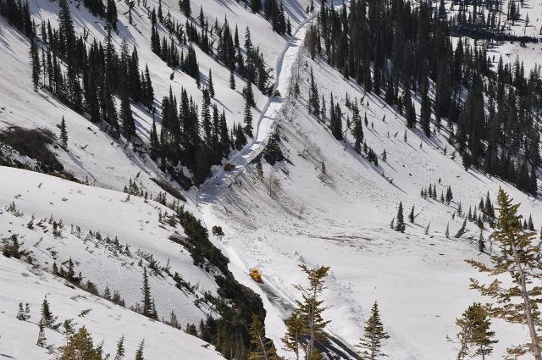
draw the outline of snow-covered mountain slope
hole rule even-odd
[[[392,337],[383,346],[390,359],[453,359],[459,347],[445,339],[456,334],[455,319],[474,301],[483,300],[468,288],[469,278],[480,276],[463,261],[467,258],[488,259],[476,250],[480,230],[470,222],[463,236],[454,238],[464,220],[458,216],[459,203],[465,214],[489,193],[493,201],[499,185],[522,203],[521,212],[537,224],[542,214],[541,202],[518,191],[501,181],[471,170],[465,171],[447,141],[447,132],[439,129],[429,141],[418,131],[406,130],[404,119],[376,97],[345,79],[321,60],[312,61],[300,50],[309,16],[304,10],[309,1],[284,1],[294,29],[292,40],[278,36],[261,16],[249,12],[241,2],[204,0],[191,2],[193,14],[201,7],[210,21],[228,19],[230,26],[238,26],[241,39],[247,26],[251,28],[253,42],[260,47],[275,76],[281,97],[268,98],[258,92],[253,141],[227,160],[238,167],[230,173],[216,166],[212,177],[201,188],[188,191],[186,207],[204,220],[207,226],[222,225],[226,235],[213,241],[230,259],[230,269],[238,280],[262,296],[267,312],[266,331],[280,350],[285,328],[283,321],[300,295],[293,285],[306,281],[297,264],[331,266],[324,298],[329,332],[349,347],[357,343],[373,302],[378,299],[384,325]],[[194,268],[187,253],[166,238],[176,229],[158,220],[169,208],[118,192],[79,185],[43,175],[1,167],[0,172],[0,237],[7,238],[15,233],[32,250],[40,266],[49,269],[54,261],[65,264],[71,257],[84,278],[97,284],[101,293],[106,285],[120,293],[130,307],[140,300],[142,275],[137,249],[150,254],[163,266],[168,265],[201,293],[217,289],[209,274]],[[161,189],[150,178],[166,178],[146,155],[139,156],[130,146],[115,140],[41,90],[33,91],[28,60],[29,42],[0,18],[0,122],[3,129],[13,126],[48,129],[57,135],[60,119],[65,116],[69,135],[68,151],[54,149],[66,170],[96,186],[120,190],[132,180],[155,197]],[[4,331],[0,328],[0,353],[19,359],[53,357],[35,345],[37,326],[14,319],[19,301],[31,303],[33,322],[37,322],[39,305],[46,294],[59,318],[74,318],[84,309],[94,309],[84,318],[76,318],[78,324],[87,326],[97,343],[103,339],[106,352],[113,353],[116,341],[124,334],[128,353],[134,353],[140,341],[145,337],[145,355],[153,359],[218,357],[213,351],[201,348],[201,342],[172,328],[147,319],[75,289],[68,288],[48,274],[2,257],[0,285],[8,291],[0,295]],[[367,144],[380,157],[378,167],[356,154],[348,143],[334,141],[325,121],[318,121],[306,112],[310,67],[314,72],[320,94],[328,101],[331,92],[345,109],[346,95],[360,106],[362,117],[366,112],[369,125],[363,127]],[[148,63],[158,105],[170,89],[177,95],[184,86],[198,104],[202,94],[191,77],[177,70],[173,73],[150,49],[150,22],[142,5],[135,6],[134,26],[128,24],[125,2],[119,2],[119,33],[113,36],[118,47],[123,37],[138,50],[141,65]],[[178,290],[170,277],[151,276],[150,283],[160,317],[166,317],[173,310],[181,323],[194,322],[205,315],[193,302],[197,296]],[[229,123],[242,122],[244,102],[240,93],[243,84],[239,78],[235,92],[229,88],[229,71],[198,49],[201,74],[212,68],[217,97],[212,101],[226,112]],[[271,166],[264,162],[262,179],[253,163],[277,125],[288,161]],[[499,341],[489,359],[501,358],[506,347],[527,337],[524,328],[493,322]],[[100,40],[105,36],[104,23],[71,3],[76,29]],[[37,1],[29,2],[37,23],[47,19],[56,24],[57,2]],[[414,205],[415,220],[403,234],[389,229],[401,200],[406,216]],[[420,197],[421,189],[435,184],[438,196],[451,186],[454,198],[450,205]],[[140,138],[147,141],[153,117],[141,108],[133,107]],[[131,257],[119,252],[96,238],[96,233],[130,246]],[[184,23],[176,1],[163,0],[164,11]],[[253,283],[246,273],[254,265],[264,273],[264,285]],[[61,236],[53,236],[51,220],[65,224]],[[65,340],[59,333],[45,334],[57,346]],[[301,91],[298,100],[288,95],[297,80]],[[521,59],[535,58],[530,48],[522,48]],[[537,23],[540,12],[534,11],[530,21]],[[482,234],[486,240],[491,232],[486,226]],[[294,354],[279,350],[288,359]],[[149,6],[157,6],[158,1],[148,1]],[[495,51],[510,52],[503,46]]]
[[[2,185],[0,203],[9,205],[0,210],[0,235],[3,244],[17,240],[22,249],[30,252],[33,264],[22,268],[2,256],[2,262],[19,270],[8,268],[16,274],[2,279],[4,298],[1,305],[10,325],[4,328],[11,331],[2,335],[17,338],[18,344],[30,349],[30,353],[22,352],[13,344],[13,349],[21,359],[41,357],[28,355],[38,351],[34,347],[37,327],[21,340],[15,335],[24,329],[11,326],[20,324],[13,317],[19,302],[30,302],[34,318],[39,318],[40,302],[47,293],[54,309],[64,305],[58,311],[59,321],[77,315],[83,307],[91,308],[98,306],[101,312],[93,321],[99,328],[97,335],[108,342],[107,349],[116,346],[114,338],[106,337],[108,327],[116,329],[109,335],[118,337],[131,332],[131,344],[142,340],[134,337],[149,337],[146,341],[150,358],[164,358],[162,354],[174,354],[174,343],[162,350],[161,342],[167,342],[170,335],[182,339],[188,336],[179,331],[158,329],[171,327],[153,320],[153,331],[144,325],[152,321],[134,313],[128,316],[129,308],[142,307],[144,267],[148,272],[148,282],[159,320],[170,321],[172,312],[181,326],[198,323],[212,312],[204,297],[208,294],[216,296],[217,285],[212,274],[194,265],[190,253],[179,244],[168,239],[172,235],[181,240],[185,235],[175,219],[175,212],[156,202],[118,192],[80,184],[28,171],[2,167],[0,173]],[[50,276],[54,263],[59,271],[69,272],[70,260],[74,265],[74,272],[80,286],[88,289],[89,282],[95,285],[97,293],[103,296],[107,287],[112,297],[116,292],[125,304],[125,309],[90,294],[81,295],[82,291],[69,289],[59,292],[63,282]],[[59,346],[60,334],[52,335],[48,344]],[[69,298],[82,298],[79,310],[74,309],[75,304],[70,304]],[[107,317],[112,317],[117,313],[113,323],[108,322]],[[34,281],[39,287],[31,291]],[[132,328],[126,331],[120,324]],[[95,327],[89,326],[92,335]],[[71,289],[75,287],[64,281]],[[9,347],[9,342],[3,344]]]
[[[437,130],[429,141],[419,130],[406,130],[405,120],[378,98],[364,92],[356,85],[346,81],[321,61],[312,61],[305,55],[295,67],[301,90],[300,99],[284,99],[284,106],[277,115],[276,121],[288,161],[274,166],[264,165],[264,176],[260,178],[254,165],[239,167],[220,181],[210,180],[211,184],[221,183],[224,187],[216,194],[214,186],[206,189],[212,196],[200,195],[200,206],[207,223],[223,223],[226,234],[221,244],[241,277],[252,265],[260,268],[264,275],[264,286],[252,285],[269,303],[274,310],[268,313],[269,335],[278,342],[284,331],[279,319],[284,318],[300,295],[294,288],[294,284],[303,284],[304,277],[297,264],[326,265],[332,267],[324,298],[328,308],[324,314],[331,322],[327,327],[333,335],[351,345],[358,342],[372,303],[378,300],[383,321],[391,336],[384,346],[384,352],[394,359],[454,359],[459,346],[446,340],[456,336],[455,319],[474,301],[483,301],[476,292],[469,290],[469,277],[482,278],[463,261],[468,258],[487,260],[488,256],[478,253],[479,227],[467,221],[466,233],[456,238],[470,208],[474,209],[488,193],[494,203],[498,188],[502,187],[521,205],[520,211],[527,219],[530,214],[536,223],[542,212],[542,205],[539,200],[518,191],[506,183],[471,170],[466,172],[448,143],[446,130]],[[379,156],[379,167],[352,151],[350,133],[346,132],[349,143],[335,141],[327,125],[306,114],[308,83],[311,66],[321,95],[328,99],[331,92],[344,109],[347,93],[349,99],[358,103],[362,115],[367,114],[368,126],[364,128],[366,142]],[[494,327],[499,341],[491,358],[500,358],[505,348],[527,336],[521,328],[494,321]],[[389,228],[401,200],[406,215],[414,205],[415,221],[408,224],[404,235]],[[453,200],[450,205],[420,197],[420,190],[435,185],[438,197],[451,185]],[[486,225],[481,235],[487,240],[492,231]],[[464,216],[458,217],[459,203]],[[245,274],[247,286],[252,283]],[[381,158],[385,149],[386,161]],[[448,226],[449,238],[444,235]]]
[[[109,354],[112,358],[116,355],[117,343],[124,336],[125,358],[133,358],[142,341],[144,341],[143,355],[145,359],[164,359],[176,357],[180,353],[184,359],[224,359],[220,355],[201,340],[160,322],[150,320],[122,307],[78,289],[68,286],[58,278],[38,268],[34,268],[10,258],[0,257],[2,293],[0,295],[2,310],[0,316],[2,327],[0,331],[0,354],[3,358],[16,359],[52,359],[57,355],[56,350],[51,351],[46,347],[35,346],[39,332],[38,325],[42,303],[46,297],[53,315],[59,323],[71,319],[75,328],[86,327],[96,347],[103,342],[103,354]],[[65,346],[66,339],[60,331],[45,329],[46,345]],[[20,302],[30,305],[30,318],[24,322],[15,317]]]

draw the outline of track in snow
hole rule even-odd
[[[250,143],[246,145],[243,149],[233,155],[227,162],[235,166],[234,171],[226,171],[222,168],[211,178],[204,182],[201,187],[196,198],[198,206],[203,203],[210,203],[221,191],[223,187],[229,185],[245,168],[248,164],[262,152],[267,144],[274,127],[275,120],[283,105],[283,100],[281,96],[271,96],[267,100],[262,109],[255,127],[255,136]],[[282,96],[287,96],[290,84],[291,75],[295,65],[298,54],[303,42],[307,28],[316,15],[315,14],[304,20],[298,27],[277,58],[275,65],[275,71],[277,79],[273,90],[278,90]]]
[[[195,199],[198,208],[208,226],[215,222],[211,207],[212,203],[226,186],[229,186],[248,164],[262,152],[267,144],[274,127],[275,120],[283,106],[283,99],[279,96],[273,96],[268,98],[262,109],[255,127],[255,136],[250,143],[230,158],[227,162],[235,166],[234,171],[226,171],[222,168],[202,185]],[[308,26],[316,16],[317,11],[300,24],[277,58],[275,65],[275,70],[277,78],[273,91],[277,90],[283,96],[288,96],[291,78]],[[326,359],[358,359],[359,357],[349,344],[332,334],[328,334],[328,341],[316,341],[316,346]],[[288,317],[295,308],[293,303],[278,292],[275,287],[264,279],[260,287],[268,299],[284,318]],[[235,259],[236,265],[242,272],[247,273],[242,261],[232,248],[224,248],[230,260]]]

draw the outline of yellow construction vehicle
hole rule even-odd
[[[258,269],[256,268],[252,268],[249,270],[249,274],[254,281],[261,283],[262,281],[262,276]]]

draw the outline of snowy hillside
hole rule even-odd
[[[47,130],[58,138],[60,121],[64,116],[70,141],[65,151],[54,137],[51,149],[66,171],[86,185],[26,170],[0,167],[0,238],[4,244],[16,239],[30,253],[33,265],[0,256],[0,324],[0,356],[18,359],[51,359],[59,352],[36,346],[40,306],[46,294],[58,321],[73,318],[78,327],[86,326],[97,345],[103,341],[104,352],[114,355],[117,341],[124,335],[127,358],[132,357],[143,339],[146,359],[221,359],[211,345],[163,323],[149,319],[129,310],[141,305],[143,274],[149,270],[149,283],[159,319],[168,322],[173,312],[181,328],[217,314],[209,297],[221,298],[214,272],[197,265],[182,240],[187,237],[171,207],[182,207],[201,219],[207,229],[220,224],[226,235],[210,238],[229,260],[229,269],[238,281],[260,296],[266,311],[265,329],[283,358],[294,359],[294,354],[283,349],[284,322],[301,296],[296,286],[307,281],[299,264],[331,266],[324,293],[326,328],[338,349],[335,358],[352,358],[373,304],[378,301],[384,326],[391,336],[382,347],[391,360],[455,359],[459,345],[446,339],[456,335],[455,319],[474,301],[486,301],[469,288],[469,278],[483,279],[464,259],[489,260],[488,255],[478,252],[478,241],[481,235],[492,252],[489,239],[492,229],[466,220],[468,213],[480,214],[478,204],[488,195],[494,204],[500,186],[521,204],[520,212],[539,229],[542,216],[542,202],[499,179],[472,169],[466,171],[449,140],[448,127],[434,128],[429,140],[420,129],[407,129],[404,117],[393,107],[340,74],[320,58],[312,60],[302,46],[308,29],[317,16],[305,11],[310,1],[284,0],[284,9],[292,24],[292,35],[279,36],[261,15],[252,13],[241,1],[197,0],[190,2],[194,19],[201,8],[208,22],[237,26],[242,43],[247,26],[270,68],[275,91],[269,97],[255,88],[256,106],[250,110],[254,119],[253,136],[240,151],[232,150],[222,164],[230,163],[230,171],[219,165],[212,167],[212,175],[201,187],[183,191],[146,153],[154,116],[141,105],[132,105],[138,135],[145,147],[114,138],[42,89],[34,90],[28,58],[30,42],[0,17],[0,129],[16,127]],[[150,48],[152,26],[148,14],[160,2],[152,0],[134,4],[132,25],[128,22],[128,3],[118,2],[118,31],[112,38],[118,50],[123,40],[138,51],[141,68],[148,64],[155,92],[154,105],[160,113],[162,97],[185,89],[198,105],[204,97],[195,80],[184,72],[170,69]],[[196,48],[202,84],[208,86],[208,72],[212,71],[216,95],[211,102],[227,115],[228,127],[244,122],[243,80],[235,74],[236,88],[231,90],[229,70],[215,58]],[[346,112],[343,117],[344,140],[338,142],[331,133],[327,116],[317,119],[307,111],[311,72],[323,100],[334,99]],[[88,43],[106,38],[105,21],[92,16],[85,7],[74,1],[70,6],[77,34],[87,33]],[[346,103],[357,103],[362,117],[368,118],[363,128],[366,143],[378,157],[378,166],[354,151],[351,129],[346,126],[353,114]],[[512,64],[518,55],[529,71],[539,59],[540,44],[502,43],[490,50]],[[542,13],[540,4],[526,0],[519,20],[509,26],[514,35],[538,37]],[[488,359],[500,359],[508,346],[528,339],[527,329],[494,320],[493,329],[499,342]],[[72,261],[82,288],[94,284],[101,296],[107,288],[125,300],[125,308],[81,290],[67,280],[51,275],[54,265],[66,272]],[[31,0],[29,9],[37,25],[48,20],[57,27],[57,2]],[[276,131],[286,160],[270,165],[261,155]],[[404,234],[390,228],[401,201],[405,215],[414,212],[414,223],[407,221]],[[175,0],[160,1],[164,12],[183,25],[187,21]],[[59,347],[66,341],[61,332],[46,329],[47,344]],[[31,317],[28,322],[15,319],[19,302],[30,304]],[[263,284],[255,283],[247,274],[255,266],[263,273]],[[448,205],[439,198],[451,188],[454,198]],[[420,196],[421,191],[434,188],[437,200]],[[140,197],[120,192],[136,184]],[[31,167],[34,162],[22,156],[14,156]],[[162,196],[165,182],[174,194]],[[162,36],[171,36],[162,25],[159,29]],[[418,114],[421,99],[414,99]]]
[[[84,326],[92,335],[95,345],[103,344],[104,355],[109,354],[114,358],[118,342],[123,336],[126,357],[133,357],[140,345],[144,340],[144,357],[150,359],[159,359],[170,358],[172,354],[183,354],[183,358],[192,359],[202,358],[209,359],[223,359],[216,351],[208,348],[208,344],[181,331],[158,322],[152,321],[128,310],[78,289],[73,289],[49,274],[37,268],[31,268],[13,259],[2,257],[0,261],[2,271],[0,276],[3,291],[0,297],[3,309],[0,315],[2,330],[0,342],[0,353],[4,358],[17,359],[49,359],[55,357],[56,351],[50,351],[46,348],[35,346],[39,332],[38,324],[42,302],[46,296],[53,314],[58,317],[57,322],[72,320],[74,327],[79,328]],[[64,345],[66,340],[61,332],[45,329],[46,345]],[[21,321],[15,318],[20,301],[30,306],[30,318],[26,321]]]

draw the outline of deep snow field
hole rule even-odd
[[[406,130],[405,120],[381,100],[347,80],[321,60],[311,61],[301,47],[310,15],[303,12],[309,1],[284,1],[294,32],[292,39],[279,37],[261,16],[252,14],[236,1],[192,0],[192,13],[199,13],[200,4],[208,19],[227,19],[232,29],[237,23],[242,40],[246,26],[251,28],[252,42],[260,47],[283,96],[269,98],[257,92],[257,109],[253,109],[255,138],[241,151],[227,159],[238,167],[231,173],[216,165],[212,177],[199,189],[188,190],[186,207],[210,227],[220,223],[226,235],[212,240],[230,259],[230,269],[238,280],[261,295],[267,311],[266,331],[284,357],[292,360],[295,356],[282,350],[283,321],[300,295],[293,285],[305,283],[299,264],[331,266],[323,298],[329,333],[353,347],[358,341],[374,300],[378,301],[384,326],[392,338],[384,342],[383,351],[393,360],[455,359],[458,346],[445,338],[456,336],[455,319],[474,301],[484,300],[469,288],[469,277],[481,278],[463,259],[489,259],[478,251],[479,228],[468,221],[466,234],[454,238],[464,219],[457,216],[459,202],[465,214],[489,193],[495,204],[497,189],[501,186],[521,205],[520,213],[532,217],[536,228],[541,228],[542,203],[503,182],[472,170],[466,172],[447,141],[446,124],[428,140],[419,130]],[[17,359],[47,359],[55,357],[36,345],[40,304],[46,294],[58,319],[74,318],[78,326],[86,325],[97,344],[103,339],[105,352],[114,353],[116,342],[124,334],[128,358],[145,338],[145,359],[212,359],[221,357],[196,338],[77,289],[72,289],[48,273],[53,262],[73,259],[84,278],[97,284],[101,293],[106,285],[120,293],[130,307],[140,300],[142,272],[136,250],[152,254],[161,265],[168,264],[198,289],[197,294],[217,289],[208,274],[193,266],[190,255],[167,237],[182,230],[159,221],[159,215],[171,211],[157,203],[120,192],[133,179],[154,196],[161,190],[150,178],[166,178],[147,156],[140,156],[124,143],[115,141],[42,90],[33,91],[28,60],[28,41],[0,19],[0,127],[46,128],[56,134],[62,115],[66,120],[69,136],[69,151],[54,149],[67,170],[94,186],[82,185],[31,172],[0,167],[0,239],[17,234],[40,262],[36,268],[0,256],[0,356]],[[312,67],[319,91],[328,100],[331,92],[345,111],[346,94],[360,105],[361,116],[367,115],[369,125],[363,128],[367,144],[379,157],[378,168],[353,151],[351,134],[347,130],[347,142],[337,142],[324,124],[307,114],[308,79]],[[171,87],[176,95],[184,86],[199,104],[202,96],[193,79],[177,70],[170,81],[171,70],[150,51],[150,22],[142,5],[135,8],[134,26],[128,25],[125,2],[118,2],[120,25],[115,41],[119,47],[122,35],[139,50],[140,66],[148,63],[158,105]],[[166,317],[173,310],[182,325],[205,317],[205,311],[192,304],[197,295],[180,292],[170,278],[151,275],[150,283],[160,317]],[[217,105],[225,110],[230,124],[243,121],[242,81],[238,78],[235,92],[228,87],[229,71],[198,50],[198,59],[202,76],[212,67]],[[289,160],[273,167],[263,162],[264,177],[259,179],[253,162],[277,126],[281,135],[283,151]],[[527,329],[493,321],[499,342],[488,359],[501,359],[507,346],[527,339]],[[539,58],[540,44],[520,46],[506,44],[492,50],[513,62],[517,54],[530,69]],[[77,31],[87,28],[98,40],[104,38],[103,22],[71,4]],[[29,1],[37,24],[44,18],[56,22],[57,3],[44,0]],[[421,188],[436,185],[438,196],[451,185],[454,198],[450,206],[420,197]],[[86,237],[91,230],[130,246],[132,257],[115,253],[94,237]],[[542,4],[526,0],[530,23],[526,30],[534,36],[541,26]],[[36,223],[42,219],[62,220],[65,228],[61,237],[53,237],[50,223],[43,230],[27,228],[33,216]],[[141,108],[133,107],[140,137],[147,140],[153,117]],[[407,227],[404,235],[389,228],[402,200]],[[14,318],[20,301],[30,303],[33,315],[29,323]],[[184,22],[176,1],[164,0],[164,12]],[[246,273],[254,265],[264,274],[264,285],[255,284]],[[61,334],[46,331],[48,343],[58,346],[65,342]],[[299,81],[301,93],[298,99],[288,96],[294,81]],[[12,202],[21,213],[19,217],[6,210]],[[407,221],[412,205],[416,215],[414,225]],[[83,229],[80,237],[71,230],[71,225]],[[486,226],[483,235],[486,240],[492,232]],[[78,316],[84,309],[93,309],[84,317]],[[269,182],[277,184],[269,194]],[[448,225],[450,237],[444,236]]]

